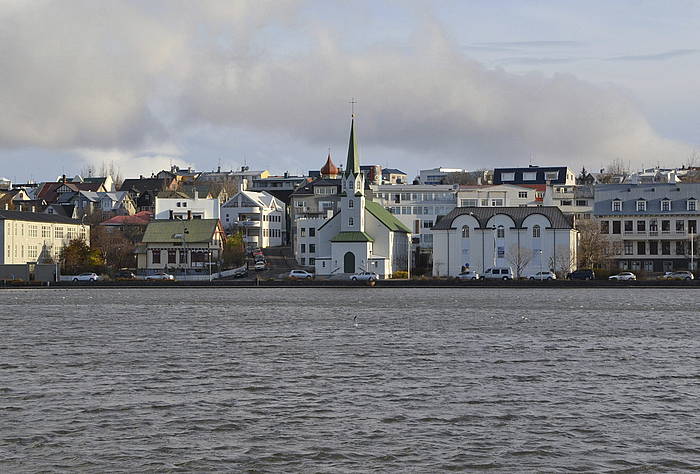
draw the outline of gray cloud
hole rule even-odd
[[[659,53],[652,54],[634,55],[620,56],[607,58],[608,61],[663,61],[679,57],[698,54],[700,50],[696,49],[675,49]]]
[[[489,42],[475,43],[474,46],[479,47],[510,48],[560,48],[564,47],[566,48],[583,46],[585,43],[574,41],[541,40],[539,41],[529,41]]]

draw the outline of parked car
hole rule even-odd
[[[636,275],[630,272],[621,272],[621,273],[614,275],[609,276],[608,280],[616,280],[623,281],[636,280]]]
[[[659,279],[672,280],[693,280],[694,276],[692,272],[688,271],[676,271],[672,272],[668,272]]]
[[[97,281],[101,278],[96,273],[90,272],[86,272],[88,273],[82,273],[73,277],[73,281],[75,282],[82,281],[90,281],[92,282]]]
[[[145,280],[167,280],[172,281],[176,278],[172,275],[164,272],[160,272],[158,273],[153,274],[149,275],[146,275]]]
[[[125,269],[121,269],[115,273],[115,280],[134,280],[136,279],[136,275],[132,272],[129,270]]]
[[[257,261],[254,266],[254,269],[257,271],[262,271],[266,269],[266,264],[264,260],[260,260],[262,261]]]
[[[305,270],[291,270],[288,276],[291,279],[312,279],[314,278],[314,274],[309,272]]]
[[[355,274],[350,277],[351,281],[375,281],[379,279],[378,273],[362,271]]]
[[[514,274],[512,268],[508,267],[500,267],[496,268],[490,268],[486,269],[480,279],[494,279],[511,280],[514,278]]]
[[[529,277],[530,280],[553,280],[557,278],[555,273],[551,271],[541,271],[543,272],[538,272],[534,274]]]
[[[247,276],[248,274],[248,270],[244,268],[240,268],[233,273],[232,277],[235,278],[242,278]]]
[[[595,272],[591,269],[578,269],[568,274],[566,278],[570,280],[591,280],[595,279]]]
[[[480,278],[480,274],[475,271],[469,270],[465,270],[456,276],[455,278],[459,280],[477,280]]]

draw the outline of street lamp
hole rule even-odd
[[[539,255],[539,259],[540,275],[540,279],[542,279],[542,260],[543,250],[541,249],[538,250]]]

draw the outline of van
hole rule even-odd
[[[486,269],[480,279],[492,279],[513,280],[514,276],[512,268],[508,267],[499,267],[495,268],[490,268]]]

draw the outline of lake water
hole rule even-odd
[[[192,289],[0,290],[0,472],[47,471],[235,471],[406,471],[431,472],[451,470],[537,471],[676,471],[700,467],[700,291],[676,289],[371,289]]]

